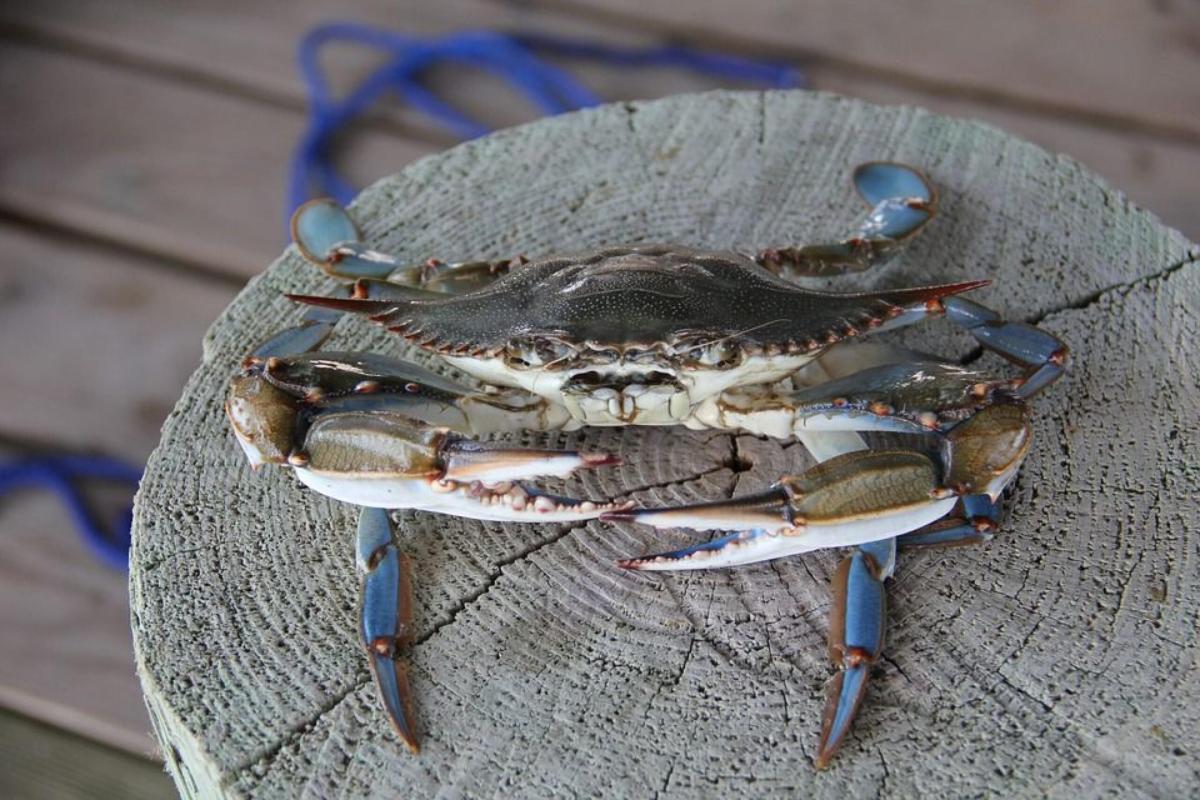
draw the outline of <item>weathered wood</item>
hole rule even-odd
[[[31,491],[5,496],[0,504],[0,652],[0,705],[116,747],[144,755],[155,749],[149,722],[134,674],[126,576],[99,564],[74,531],[68,511],[49,491]],[[88,495],[106,515],[116,513],[129,504],[129,490],[107,491],[93,484]],[[6,448],[0,455],[5,460],[15,455]]]
[[[1200,205],[1191,175],[1200,174],[1200,126],[1192,114],[1197,104],[1184,102],[1177,108],[1191,119],[1124,121],[1123,114],[1149,109],[1155,116],[1168,106],[1144,92],[1169,86],[1172,103],[1188,96],[1196,53],[1182,46],[1185,35],[1162,41],[1163,31],[1189,27],[1186,10],[1170,10],[1167,23],[1140,12],[1126,25],[1124,8],[1106,12],[1095,6],[1004,5],[1002,20],[986,22],[954,8],[923,14],[911,2],[899,5],[905,20],[846,26],[856,31],[904,30],[887,36],[820,36],[824,23],[840,25],[868,7],[837,11],[838,20],[825,20],[820,9],[804,8],[794,19],[779,21],[759,2],[739,6],[737,32],[728,29],[729,12],[688,5],[683,13],[656,3],[639,3],[635,14],[620,2],[587,3],[585,8],[527,7],[484,0],[445,0],[436,4],[358,0],[340,5],[343,17],[415,34],[437,34],[467,27],[557,33],[633,45],[683,37],[678,14],[686,15],[687,40],[750,55],[799,59],[815,87],[878,102],[914,104],[947,114],[983,119],[1055,151],[1067,152],[1193,238],[1199,235]],[[329,19],[326,5],[313,3],[163,4],[139,0],[49,0],[0,6],[0,33],[38,42],[298,110],[306,104],[293,56],[296,41],[312,26]],[[712,88],[712,81],[680,70],[615,69],[584,61],[570,61],[569,68],[603,97],[631,101]],[[536,112],[500,81],[459,70],[435,70],[431,78],[457,106],[499,127],[531,120]],[[333,85],[347,88],[378,60],[361,48],[329,48],[324,62]],[[375,116],[396,123],[388,129],[406,139],[449,145],[452,139],[425,119],[398,106],[386,106]],[[1046,15],[1070,17],[1071,40],[1089,44],[1038,52],[1043,42],[1028,32],[1057,36]],[[991,60],[1040,71],[1034,82],[1008,68],[980,69],[980,47]],[[913,43],[931,35],[954,45],[923,47],[917,76],[911,71]],[[1157,129],[1158,123],[1194,125],[1196,134],[1180,136]],[[1119,35],[1122,58],[1110,58],[1102,42]],[[901,60],[878,46],[902,43]],[[1030,90],[1043,99],[1033,103],[1021,101]],[[1036,53],[1036,58],[1018,57],[1019,47]],[[242,126],[238,139],[259,130]],[[1040,68],[1046,58],[1055,60],[1055,68]],[[364,164],[358,174],[369,174],[374,162]],[[875,18],[882,11],[871,4],[868,12]],[[628,15],[605,14],[624,7]],[[246,144],[232,140],[233,153]],[[930,29],[930,15],[942,27]],[[291,144],[276,137],[275,147]],[[275,208],[276,197],[262,199]]]
[[[869,0],[801,5],[761,0],[739,2],[735,13],[724,0],[680,4],[666,0],[537,0],[545,6],[595,14],[602,19],[776,53],[789,54],[820,64],[831,63],[863,75],[888,76],[898,84],[919,84],[1019,108],[1053,110],[1078,117],[1155,130],[1195,142],[1200,136],[1200,84],[1193,77],[1200,68],[1200,54],[1190,45],[1200,37],[1200,14],[1192,4],[1131,3],[1124,0],[1070,0],[1049,5],[1028,0],[1000,4],[911,2],[880,4]]]
[[[242,277],[256,273],[285,238],[284,189],[289,153],[305,125],[302,115],[208,89],[167,82],[145,73],[7,42],[0,53],[0,104],[20,125],[0,125],[0,209],[17,216],[135,247],[154,255]],[[356,139],[357,151],[348,173],[359,182],[380,173],[388,165],[407,162],[434,149],[431,145],[366,131]]]
[[[97,450],[141,464],[157,442],[162,422],[201,355],[200,339],[206,326],[235,293],[229,284],[182,275],[150,260],[37,234],[9,225],[0,225],[0,248],[7,255],[0,264],[0,335],[7,401],[0,403],[0,435],[49,443],[72,451]],[[126,575],[100,565],[79,538],[66,508],[47,490],[32,490],[0,499],[0,704],[121,748],[145,754],[155,746],[133,669]],[[128,504],[132,491],[123,485],[107,492],[92,482],[88,495],[108,502],[105,511],[115,513]],[[18,455],[5,447],[2,459]]]
[[[278,293],[327,289],[329,284],[290,250],[236,300],[208,333],[205,359],[166,425],[139,497],[131,588],[139,672],[171,772],[185,795],[406,794],[489,793],[692,796],[747,791],[784,796],[1031,794],[1150,796],[1180,794],[1197,779],[1197,615],[1194,452],[1197,445],[1196,248],[1071,161],[979,124],[824,95],[798,93],[710,93],[606,108],[510,130],[418,162],[362,193],[353,210],[372,244],[410,258],[500,257],[639,239],[745,248],[841,235],[860,210],[846,183],[850,168],[862,159],[893,158],[924,166],[942,188],[942,215],[901,260],[856,282],[863,287],[992,276],[979,298],[1014,317],[1038,321],[1076,348],[1074,372],[1037,403],[1036,444],[1021,476],[1004,535],[981,548],[905,556],[893,586],[887,655],[852,739],[829,773],[813,773],[810,763],[827,676],[824,642],[832,552],[734,570],[661,577],[623,574],[612,560],[687,540],[685,536],[605,523],[564,526],[476,524],[416,513],[398,514],[417,580],[413,681],[424,751],[413,759],[396,744],[376,702],[355,637],[356,580],[351,550],[354,509],[312,495],[279,470],[252,476],[226,428],[221,408],[226,379],[249,345],[299,316]],[[629,496],[649,503],[750,491],[797,467],[798,447],[717,433],[610,429],[524,439],[616,448],[628,465],[574,479],[564,489],[592,497]],[[396,337],[347,321],[332,344],[402,353]],[[969,339],[930,325],[910,337],[945,352],[970,352]]]
[[[100,744],[0,708],[0,795],[19,800],[26,798],[55,798],[59,800],[146,800],[172,797],[172,783],[163,772],[160,763],[106,747]]]
[[[184,3],[167,8],[146,0],[115,0],[103,4],[90,0],[49,0],[34,7],[7,6],[0,8],[0,32],[27,41],[31,39],[107,59],[143,66],[201,83],[229,86],[245,94],[299,110],[307,106],[304,88],[295,65],[295,49],[309,29],[332,19],[328,5],[318,1],[289,2],[272,0],[250,4]],[[484,0],[447,0],[434,4],[413,0],[354,0],[340,5],[337,17],[412,35],[430,36],[472,29],[540,31],[626,42],[647,40],[628,26],[605,25],[570,14],[540,11]],[[517,92],[503,82],[472,71],[456,69],[454,104],[500,127],[528,121],[538,114]],[[585,74],[584,81],[603,96],[631,99],[710,87],[711,83],[683,72],[672,73],[659,70],[606,70],[584,62],[572,68]],[[348,90],[384,57],[366,47],[329,46],[321,54],[334,90]],[[454,138],[423,116],[397,106],[376,115],[397,122],[417,136],[447,145]],[[452,70],[434,70],[429,77],[435,82]]]
[[[75,450],[100,450],[138,462],[144,460],[158,440],[161,424],[201,355],[200,339],[207,325],[236,292],[229,283],[197,279],[170,269],[155,260],[105,250],[70,240],[60,241],[10,225],[0,224],[0,248],[6,255],[0,266],[0,341],[4,341],[5,388],[10,397],[21,401],[0,403],[0,432],[16,438],[49,442]]]

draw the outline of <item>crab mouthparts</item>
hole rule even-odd
[[[588,424],[628,424],[639,418],[646,422],[680,420],[690,407],[687,390],[672,373],[660,371],[608,374],[592,370],[573,375],[563,384],[562,392],[569,409]]]

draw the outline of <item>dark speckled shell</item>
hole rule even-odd
[[[548,337],[578,346],[586,342],[621,347],[727,337],[747,349],[825,344],[847,335],[848,329],[861,330],[905,309],[977,286],[979,282],[873,293],[835,294],[806,290],[777,277],[742,255],[663,245],[643,245],[612,248],[525,264],[481,291],[463,295],[410,301],[336,301],[328,304],[366,314],[427,348],[442,351],[497,352],[510,342]]]

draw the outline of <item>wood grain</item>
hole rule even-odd
[[[0,704],[112,746],[144,755],[155,750],[145,706],[134,677],[126,576],[99,564],[75,532],[67,510],[48,492],[31,490],[4,496],[0,509],[0,625]],[[107,491],[93,484],[88,493],[107,517],[130,503],[129,490]]]
[[[642,239],[744,248],[842,235],[859,209],[845,183],[853,163],[883,156],[920,164],[942,188],[942,215],[900,261],[858,283],[866,287],[988,276],[997,282],[979,298],[1015,317],[1039,322],[1073,344],[1078,364],[1037,406],[1036,438],[1003,535],[986,547],[906,557],[892,587],[888,655],[852,739],[831,771],[814,774],[810,762],[828,670],[824,655],[828,578],[838,555],[825,553],[740,569],[660,577],[622,574],[612,560],[690,538],[606,523],[566,526],[476,524],[416,513],[397,515],[417,574],[413,680],[424,750],[418,759],[401,752],[379,710],[355,640],[356,581],[350,550],[354,510],[308,493],[279,471],[251,477],[219,410],[225,381],[247,345],[296,317],[278,292],[324,290],[329,285],[290,251],[235,301],[209,332],[205,358],[167,424],[139,496],[131,585],[138,667],[170,769],[184,796],[334,794],[526,793],[701,796],[749,791],[774,796],[945,795],[1154,796],[1180,794],[1198,778],[1188,732],[1197,727],[1196,538],[1186,497],[1197,476],[1186,454],[1197,446],[1196,248],[1074,163],[990,128],[906,108],[881,108],[833,96],[798,93],[714,93],[608,107],[510,130],[419,162],[363,193],[353,210],[371,244],[407,257],[496,257]],[[797,463],[785,444],[720,433],[610,430],[523,437],[523,441],[614,448],[628,465],[574,479],[561,489],[591,497],[629,496],[646,502],[728,496],[760,487]],[[333,344],[401,353],[395,337],[348,322]],[[970,351],[969,340],[932,325],[911,338],[947,353]]]
[[[236,292],[229,284],[180,274],[154,259],[107,251],[76,241],[57,241],[12,225],[0,224],[0,247],[6,255],[0,263],[0,338],[4,343],[2,362],[9,396],[22,401],[0,403],[0,432],[16,438],[51,442],[76,450],[100,450],[139,464],[158,442],[160,426],[201,355],[200,341],[206,328]]]
[[[1200,83],[1193,78],[1200,69],[1200,12],[1194,4],[1115,0],[1069,0],[1048,5],[1031,0],[1002,3],[924,1],[882,4],[868,0],[799,4],[760,0],[739,1],[735,14],[725,0],[702,0],[685,4],[662,0],[538,0],[538,6],[590,12],[605,20],[647,27],[671,35],[689,35],[778,55],[789,54],[812,63],[836,65],[864,76],[891,79],[894,83],[972,97],[994,104],[1045,111],[1121,126],[1155,131],[1195,143],[1200,140]]]
[[[172,797],[174,793],[169,779],[162,771],[161,764],[108,748],[96,742],[78,737],[0,708],[0,795],[17,800],[32,798],[54,798],[58,800],[146,800]]]
[[[0,54],[0,104],[22,124],[0,126],[0,208],[19,218],[84,233],[163,258],[242,278],[258,273],[285,238],[284,187],[289,152],[303,128],[303,116],[207,89],[165,82],[143,72],[6,42]],[[432,146],[367,131],[356,139],[355,158],[347,172],[360,184],[432,150]]]
[[[837,57],[815,58],[810,50],[794,51],[771,43],[799,24],[765,25],[766,6],[751,2],[742,38],[712,40],[712,33],[729,27],[713,20],[710,6],[689,15],[690,39],[699,46],[730,47],[752,57],[792,58],[804,65],[814,86],[876,102],[913,104],[951,115],[982,119],[1055,151],[1067,153],[1126,191],[1136,201],[1195,238],[1200,215],[1191,175],[1200,174],[1200,135],[1177,136],[1103,116],[1113,92],[1097,97],[1076,87],[1080,70],[1090,75],[1095,41],[1119,33],[1123,52],[1141,54],[1137,71],[1125,60],[1107,59],[1104,66],[1126,75],[1159,75],[1192,57],[1175,45],[1159,47],[1162,31],[1151,14],[1138,15],[1138,25],[1124,25],[1124,12],[1104,14],[1102,23],[1075,29],[1081,46],[1041,56],[1069,62],[1069,69],[1045,69],[1036,83],[1071,99],[1062,106],[999,101],[995,93],[1028,88],[1007,69],[989,73],[978,71],[977,48],[927,48],[921,65],[937,73],[936,79],[914,81],[904,64],[874,71],[854,64],[878,58],[876,37],[855,36],[838,40]],[[309,28],[330,18],[324,4],[190,2],[166,6],[141,0],[48,0],[40,3],[0,6],[0,30],[25,42],[33,42],[296,112],[305,108],[304,91],[294,64],[294,46]],[[641,17],[604,14],[627,7],[619,3],[590,3],[582,10],[564,10],[555,5],[533,8],[485,0],[449,0],[437,4],[358,0],[342,6],[342,17],[414,34],[430,35],[470,28],[544,32],[633,45],[681,38],[670,9],[641,3],[637,14],[662,20],[649,27]],[[676,70],[611,68],[578,60],[562,62],[603,98],[644,99],[734,85]],[[537,112],[503,82],[460,69],[436,69],[428,76],[432,85],[465,111],[497,128],[533,120]],[[1020,46],[998,54],[991,39],[982,43],[991,59],[1006,57],[1027,65],[1026,51],[1038,43],[1023,34],[1050,14],[1072,14],[1075,7],[1056,6],[1055,10],[1007,6],[998,28],[1004,41],[1021,40]],[[452,136],[399,104],[384,104],[367,127],[438,147],[453,143]],[[334,86],[345,90],[378,63],[378,57],[359,47],[330,47],[323,62]],[[904,5],[913,23],[897,29],[920,40],[932,34],[910,2]],[[954,89],[955,82],[968,73],[987,82],[987,91]],[[370,180],[402,165],[394,160],[374,174],[359,170]],[[292,140],[277,140],[275,144],[278,162]],[[1069,113],[1083,106],[1094,114]],[[718,22],[729,17],[721,6]],[[231,153],[244,145],[232,141]],[[356,152],[349,163],[361,162]]]

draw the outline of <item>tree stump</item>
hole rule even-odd
[[[1036,437],[999,536],[985,546],[904,554],[891,583],[886,651],[851,737],[828,772],[813,772],[812,759],[830,667],[824,654],[830,577],[840,554],[826,552],[742,568],[668,575],[626,573],[613,560],[682,544],[694,536],[608,523],[526,525],[472,522],[400,511],[402,547],[414,561],[416,638],[409,655],[422,753],[411,757],[388,729],[357,640],[358,579],[351,554],[356,510],[304,490],[285,469],[251,474],[221,412],[227,379],[251,346],[300,316],[282,291],[324,292],[333,286],[291,248],[247,288],[208,332],[203,361],[166,424],[139,493],[130,578],[138,670],[169,769],[184,796],[429,795],[707,796],[735,792],[782,796],[926,795],[1178,796],[1197,786],[1200,691],[1197,670],[1200,444],[1197,248],[1073,162],[976,122],[804,92],[714,93],[599,108],[508,130],[420,161],[364,191],[351,209],[372,246],[415,260],[535,256],[625,241],[664,241],[743,249],[844,237],[862,212],[848,177],[861,160],[894,159],[926,169],[941,190],[941,214],[900,259],[872,273],[827,284],[848,289],[992,278],[973,298],[1060,335],[1074,350],[1071,372],[1036,401]],[[527,443],[615,449],[626,463],[551,487],[586,497],[628,497],[653,504],[751,492],[804,465],[799,448],[746,436],[664,429],[588,429],[575,434],[525,435]],[[329,345],[429,359],[360,320],[346,319]],[[950,355],[978,358],[971,340],[941,321],[905,332],[902,339]]]

